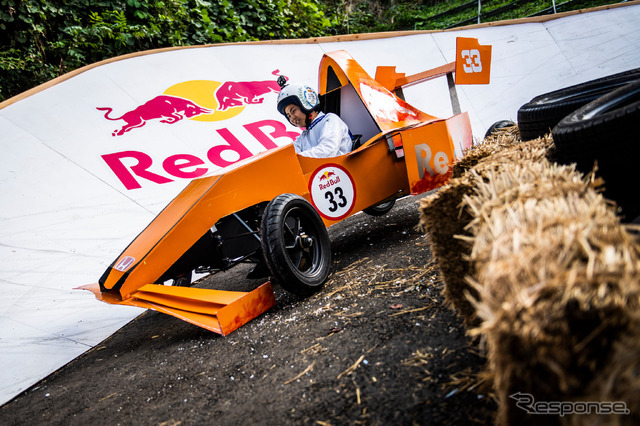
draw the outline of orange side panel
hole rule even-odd
[[[467,113],[463,113],[449,119],[423,126],[416,127],[402,133],[403,144],[406,157],[407,173],[412,195],[416,195],[436,188],[448,182],[452,174],[452,169],[454,162],[462,157],[463,151],[472,145],[472,135],[469,120]]]
[[[353,181],[355,198],[353,208],[347,217],[388,198],[401,193],[408,196],[409,190],[405,161],[396,159],[389,149],[386,141],[383,136],[382,139],[358,150],[343,156],[330,158],[321,158],[299,157],[300,164],[306,182],[309,182],[309,187],[313,184],[310,180],[313,173],[324,165],[335,165],[340,166],[349,171],[350,177]],[[345,218],[344,216],[338,220],[333,220],[320,214],[327,227]],[[313,198],[313,191],[309,190],[305,197],[311,204],[317,207],[316,202]]]

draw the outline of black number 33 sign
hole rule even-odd
[[[353,180],[347,170],[336,164],[325,164],[316,170],[309,182],[310,191],[313,204],[321,215],[327,219],[334,220],[340,220],[347,216],[353,208],[355,201],[355,188]]]

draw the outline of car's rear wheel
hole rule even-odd
[[[181,274],[173,278],[172,286],[176,286],[187,287],[192,285],[192,272],[191,270],[189,271]]]
[[[484,137],[485,139],[500,131],[505,129],[516,125],[513,121],[509,120],[501,120],[492,124],[487,130]]]
[[[393,207],[395,203],[395,200],[391,200],[389,201],[383,202],[367,208],[362,211],[368,215],[375,216],[381,216],[389,212]]]
[[[535,139],[546,134],[566,116],[577,109],[614,90],[640,78],[640,68],[593,80],[540,95],[534,98],[519,109],[518,114],[518,123],[520,134],[523,140]]]
[[[330,242],[325,225],[316,210],[303,198],[294,194],[282,194],[273,199],[266,207],[263,216],[261,227],[261,239],[263,252],[266,262],[274,277],[286,290],[300,296],[307,296],[321,289],[329,276],[331,264],[331,253]]]

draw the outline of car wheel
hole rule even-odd
[[[395,203],[395,200],[391,200],[389,201],[383,202],[367,208],[362,211],[368,215],[375,216],[381,216],[389,212],[393,207]]]
[[[188,287],[192,285],[192,271],[188,271],[173,278],[172,283],[173,287],[174,286]]]
[[[640,68],[638,68],[565,88],[537,96],[518,110],[518,125],[522,140],[528,140],[543,136],[547,133],[566,116],[577,109],[614,90],[640,78]]]
[[[509,120],[500,120],[491,125],[487,130],[484,137],[485,139],[497,132],[499,131],[516,125],[513,121]]]
[[[640,120],[640,79],[595,100],[565,117],[552,131],[558,161],[565,164],[576,163],[578,170],[588,173],[597,162],[597,174],[605,179],[605,195],[619,204],[626,219],[631,221],[640,214],[640,201],[631,184],[637,179],[636,166],[640,153],[640,146],[636,141],[637,127]]]
[[[286,290],[300,296],[307,296],[319,290],[327,280],[331,265],[331,253],[330,242],[325,225],[316,210],[303,198],[294,194],[283,194],[273,199],[266,207],[263,216],[261,227],[261,243],[266,262],[274,277]]]

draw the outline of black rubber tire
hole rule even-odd
[[[537,96],[518,110],[518,125],[522,140],[534,139],[545,135],[566,116],[577,109],[614,90],[640,78],[640,68],[585,82]]]
[[[363,212],[371,216],[380,216],[384,215],[390,211],[393,207],[395,203],[395,200],[389,200],[391,201],[386,201],[364,209]]]
[[[173,278],[172,286],[176,286],[185,287],[190,287],[192,284],[192,271],[188,271]]]
[[[500,120],[491,125],[487,130],[484,137],[485,139],[497,132],[506,128],[511,127],[516,125],[517,124],[510,120]]]
[[[263,215],[261,227],[261,243],[265,260],[274,277],[282,286],[286,290],[299,296],[305,297],[314,293],[321,289],[329,276],[331,265],[331,249],[330,242],[326,228],[318,213],[309,202],[296,194],[282,194],[273,199],[266,207]]]
[[[595,176],[601,176],[605,181],[605,195],[620,205],[624,219],[630,222],[640,215],[640,199],[634,189],[637,178],[637,164],[640,157],[640,144],[637,137],[640,120],[640,79],[597,99],[565,117],[552,131],[558,163],[576,163],[577,169],[585,173],[590,172],[596,161],[598,169]]]

